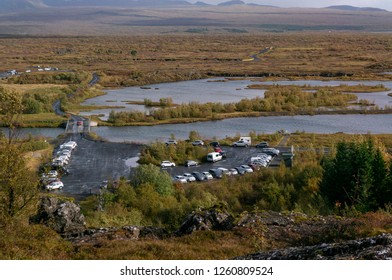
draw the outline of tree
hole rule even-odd
[[[0,120],[4,125],[4,126],[8,127],[8,140],[10,144],[16,136],[16,132],[15,128],[17,127],[20,120],[21,113],[23,112],[23,107],[21,95],[15,92],[8,90],[3,87],[0,87]]]
[[[0,139],[0,216],[0,223],[6,223],[15,218],[22,215],[33,205],[38,192],[37,186],[37,182],[33,173],[28,170],[26,166],[26,161],[22,150],[16,140],[15,128],[17,123],[20,119],[20,115],[23,109],[22,103],[20,95],[6,90],[0,86],[0,117],[3,123],[9,128],[8,139]]]
[[[161,195],[169,195],[173,194],[174,190],[172,180],[169,174],[165,171],[161,171],[160,168],[151,164],[146,165],[139,165],[136,169],[131,180],[134,186],[137,188],[145,184],[150,184],[154,187],[155,191]]]
[[[387,176],[386,161],[380,147],[377,147],[372,139],[355,142],[341,142],[337,144],[335,157],[325,158],[322,163],[324,173],[321,185],[321,191],[331,205],[338,203],[353,206],[362,211],[374,210],[391,201],[388,197],[388,189],[386,186]]]
[[[19,145],[6,143],[0,147],[0,224],[5,222],[6,223],[15,218],[22,215],[30,210],[35,204],[34,202],[37,197],[38,191],[37,185],[38,181],[34,173],[26,169],[26,165],[25,158]]]

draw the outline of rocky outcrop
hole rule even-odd
[[[186,217],[184,221],[180,227],[175,233],[177,235],[184,235],[193,233],[194,231],[203,230],[229,230],[233,228],[234,217],[228,212],[225,206],[221,205],[219,205],[206,209],[200,208],[194,211]]]
[[[95,229],[91,228],[86,230],[82,233],[77,236],[72,236],[67,239],[75,244],[86,244],[95,245],[106,241],[123,240],[136,240],[141,238],[158,239],[163,239],[171,236],[168,231],[162,228],[147,227],[141,226],[126,226],[122,227],[117,227],[101,228]]]
[[[63,236],[69,236],[81,234],[86,229],[84,215],[80,211],[80,207],[72,202],[63,200],[55,197],[43,197],[40,202],[38,212],[35,216],[30,219],[30,223],[43,224],[54,230]]]
[[[302,213],[294,212],[283,213],[271,211],[262,212],[244,213],[238,217],[233,230],[242,231],[245,229],[256,229],[262,236],[265,248],[272,248],[278,246],[302,246],[313,245],[321,243],[331,243],[337,240],[347,240],[355,238],[355,233],[354,228],[356,224],[354,219],[331,216],[308,216]]]
[[[344,259],[355,260],[359,259],[376,260],[392,260],[392,234],[383,234],[375,237],[361,239],[338,243],[326,244],[322,244],[313,246],[297,247],[286,248],[284,249],[265,252],[261,252],[241,257],[235,258],[238,260],[331,260]]]

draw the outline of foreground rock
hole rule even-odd
[[[287,248],[279,250],[275,250],[266,252],[261,252],[241,257],[235,258],[238,260],[333,260],[344,259],[353,260],[357,259],[378,260],[392,260],[392,234],[383,234],[375,237],[361,239],[338,243],[326,244],[322,244],[313,246],[297,247]]]
[[[69,201],[67,201],[54,197],[43,197],[41,199],[37,215],[31,218],[30,223],[43,224],[54,230],[63,236],[68,236],[77,235],[81,233],[86,230],[85,221],[84,215],[81,212],[79,206]]]
[[[254,234],[258,234],[261,239],[263,249],[272,249],[276,248],[314,245],[322,243],[331,243],[343,240],[350,240],[357,237],[355,229],[357,223],[354,219],[348,218],[343,218],[335,216],[307,216],[306,214],[295,212],[289,212],[283,213],[271,211],[244,213],[237,218],[234,229],[240,232],[246,231],[250,231]]]
[[[177,235],[181,235],[190,234],[195,231],[204,230],[231,230],[233,227],[234,217],[227,211],[226,207],[222,205],[218,205],[207,209],[200,208],[194,211],[186,217],[180,228],[174,233]]]
[[[93,229],[93,228],[86,230],[77,236],[72,236],[67,239],[75,244],[81,245],[82,244],[96,245],[108,241],[115,241],[136,240],[140,238],[159,239],[163,239],[169,237],[170,235],[168,231],[164,229],[160,228],[137,226],[126,226],[122,227],[114,227]]]

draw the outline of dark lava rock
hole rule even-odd
[[[72,202],[59,199],[55,197],[43,197],[41,199],[37,215],[31,218],[30,223],[43,224],[54,230],[60,234],[64,236],[75,235],[79,234],[86,229],[84,215],[80,211],[80,207]]]
[[[194,211],[187,216],[185,220],[181,226],[175,233],[177,235],[181,235],[190,234],[195,231],[202,230],[231,230],[233,227],[234,217],[227,211],[226,207],[222,205],[217,205],[219,206],[214,206],[208,209],[204,209],[200,208]]]
[[[369,260],[392,260],[392,234],[383,234],[374,237],[348,241],[339,243],[323,244],[313,246],[297,247],[293,247],[265,252],[261,252],[236,258],[238,260],[335,260],[339,259],[354,260],[366,259]]]
[[[353,219],[330,216],[307,216],[306,214],[294,212],[283,213],[271,211],[263,211],[265,212],[242,213],[237,219],[235,225],[234,230],[240,231],[246,229],[259,229],[263,236],[265,245],[279,243],[279,246],[309,246],[324,243],[331,243],[342,240],[349,240],[355,238],[355,230],[354,232],[355,222]]]
[[[96,245],[106,241],[131,240],[137,240],[141,238],[158,239],[162,239],[170,236],[167,230],[160,228],[137,226],[125,226],[120,228],[116,227],[100,228],[91,228],[86,230],[82,233],[77,236],[73,236],[67,239],[75,244],[85,244]]]

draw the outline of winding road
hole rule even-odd
[[[86,132],[86,127],[89,127],[89,120],[86,118],[78,115],[72,114],[71,115],[66,128],[66,132],[70,132],[74,134],[77,133],[81,133]],[[67,113],[61,110],[61,100],[57,100],[52,104],[52,108],[55,114],[63,116]],[[92,79],[89,81],[88,86],[91,87],[95,85],[99,82],[100,78],[98,74],[97,73],[93,73]],[[68,98],[72,97],[78,89],[72,93],[67,95]],[[83,125],[78,125],[81,121]]]

